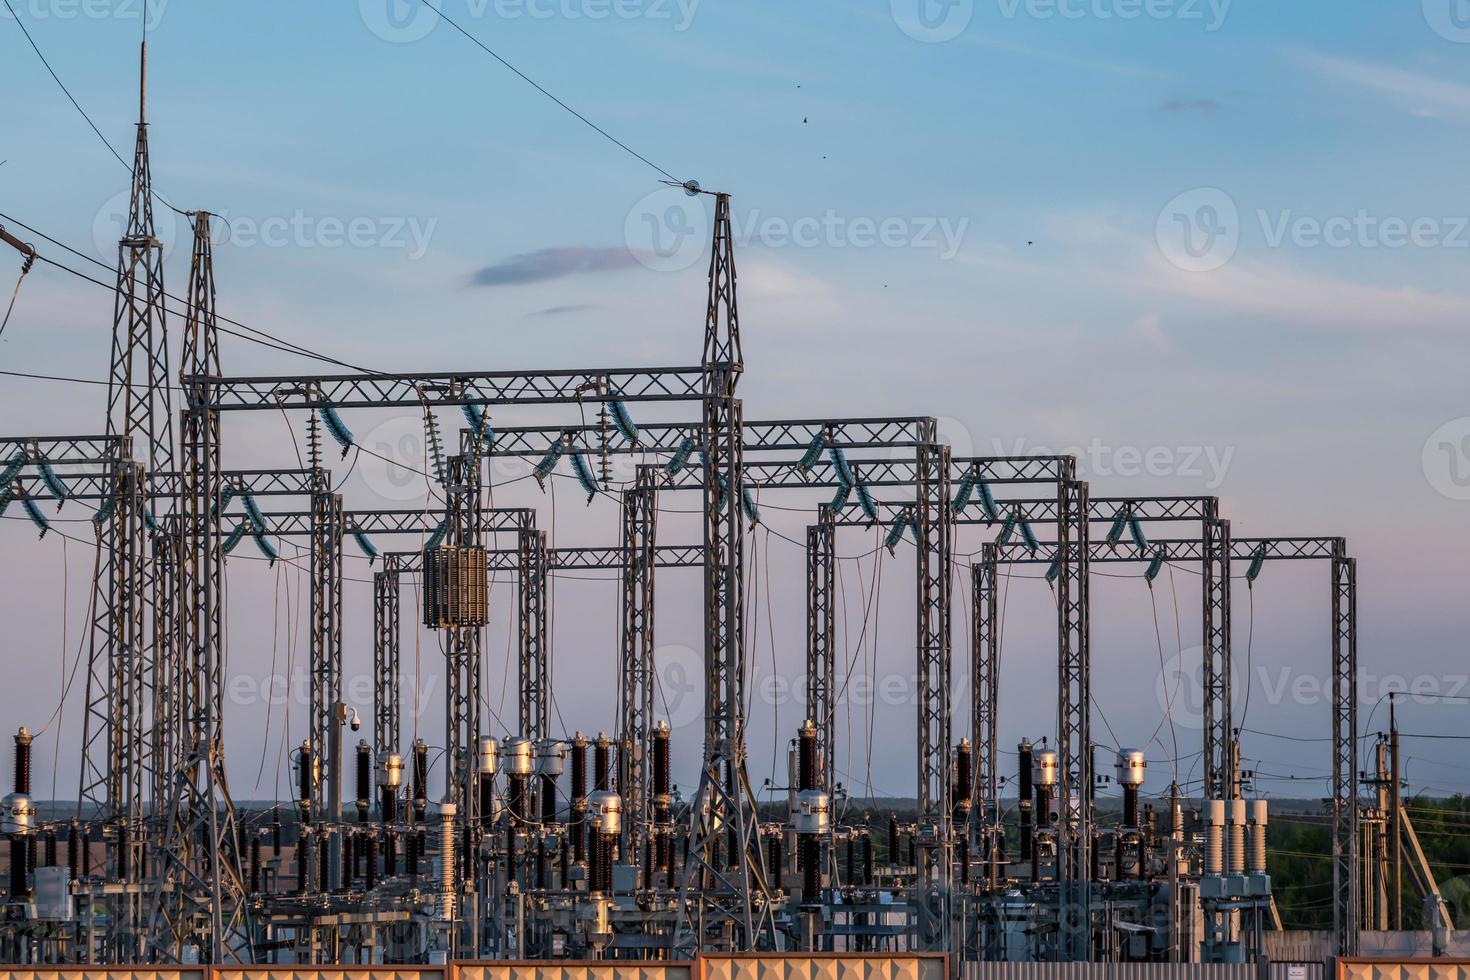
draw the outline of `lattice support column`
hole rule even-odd
[[[807,713],[816,726],[818,759],[822,774],[820,787],[830,793],[835,785],[835,671],[836,617],[834,600],[836,592],[836,530],[832,511],[825,505],[819,509],[819,521],[807,529],[807,639],[806,676]]]
[[[1360,859],[1357,845],[1359,829],[1357,733],[1357,640],[1356,617],[1356,563],[1339,543],[1331,558],[1332,600],[1333,822],[1332,827],[1334,952],[1340,956],[1356,956],[1359,952],[1360,911],[1359,906]]]
[[[479,626],[451,626],[442,631],[449,682],[446,695],[446,738],[445,742],[446,788],[445,799],[458,807],[458,823],[473,828],[478,826],[478,795],[475,791],[475,775],[472,763],[481,731],[480,671],[482,652],[483,628]],[[455,455],[448,460],[448,490],[446,498],[446,545],[459,548],[477,548],[483,545],[483,494],[477,461],[463,455]],[[472,869],[476,862],[466,862]]]
[[[949,881],[952,865],[952,809],[949,759],[952,722],[950,683],[952,658],[950,624],[952,581],[951,559],[953,527],[948,511],[950,500],[950,447],[935,442],[922,444],[916,450],[914,532],[917,539],[916,584],[918,607],[916,638],[918,701],[918,832],[921,838],[921,884],[937,886],[940,901],[932,916],[921,916],[920,941],[925,949],[946,949],[949,938]]]
[[[528,526],[522,529],[518,539],[520,596],[518,674],[520,693],[518,718],[521,735],[538,740],[548,738],[550,728],[550,649],[548,638],[549,557],[545,531]]]
[[[1059,563],[1056,583],[1059,635],[1058,754],[1059,781],[1058,792],[1063,815],[1059,825],[1059,870],[1062,916],[1060,953],[1065,960],[1084,960],[1089,956],[1090,918],[1091,787],[1092,781],[1090,726],[1090,664],[1088,498],[1087,484],[1068,480],[1059,486],[1057,531]]]
[[[994,887],[996,865],[993,852],[1000,844],[1000,821],[998,767],[998,719],[999,637],[997,576],[998,570],[996,548],[991,542],[982,546],[981,561],[972,567],[972,590],[973,616],[971,693],[973,710],[972,735],[979,777],[974,780],[975,797],[971,812],[981,846],[981,854],[986,860],[988,885]]]
[[[655,681],[654,670],[654,598],[657,494],[650,470],[640,467],[636,485],[623,493],[622,643],[620,653],[620,693],[621,705],[619,761],[624,798],[623,853],[641,859],[644,843],[651,839],[652,805],[650,774],[653,729]]]
[[[373,574],[374,600],[374,756],[384,753],[401,753],[404,748],[400,738],[401,712],[400,663],[401,645],[401,579],[402,561],[398,555],[383,555],[381,569]]]
[[[1206,799],[1231,799],[1236,793],[1232,749],[1230,576],[1231,544],[1230,522],[1213,516],[1203,521],[1202,534],[1203,711],[1205,778],[1204,788]]]

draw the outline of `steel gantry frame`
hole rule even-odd
[[[1333,772],[1332,824],[1334,948],[1337,955],[1356,955],[1361,927],[1358,904],[1360,865],[1357,849],[1359,810],[1357,793],[1359,770],[1356,741],[1357,667],[1356,564],[1341,537],[1294,537],[1224,538],[1214,532],[1221,521],[1213,511],[1202,523],[1203,532],[1199,539],[1155,540],[1141,548],[1127,543],[1091,542],[1090,562],[1149,562],[1159,559],[1169,563],[1227,563],[1231,561],[1327,561],[1330,566],[1331,649],[1330,653]],[[1058,542],[1041,542],[1034,553],[1016,541],[994,548],[993,557],[997,563],[1050,563],[1059,555]],[[1219,617],[1229,612],[1210,609],[1207,600],[1205,629],[1217,628]],[[1215,705],[1216,717],[1230,718],[1224,705]],[[1205,700],[1216,697],[1205,683]],[[1222,785],[1234,782],[1233,773]],[[1228,592],[1218,601],[1229,602]]]

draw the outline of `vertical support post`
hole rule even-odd
[[[1203,614],[1203,709],[1205,777],[1204,787],[1206,799],[1234,799],[1236,782],[1231,764],[1232,752],[1230,574],[1231,533],[1229,521],[1214,516],[1203,521],[1202,588]]]
[[[373,575],[374,597],[374,755],[386,752],[401,752],[400,730],[401,718],[400,664],[401,558],[388,554],[383,556],[381,569]]]
[[[997,866],[994,850],[1000,845],[998,791],[998,699],[999,645],[997,571],[997,550],[993,542],[982,545],[981,561],[972,567],[973,602],[972,697],[973,713],[972,734],[980,777],[974,781],[976,799],[971,809],[972,821],[979,822],[979,835],[982,840],[982,854],[986,860],[986,884],[992,888],[996,885],[995,874]]]
[[[648,772],[652,755],[654,700],[654,576],[657,492],[650,467],[638,467],[636,485],[623,493],[622,643],[620,653],[621,721],[619,762],[624,796],[623,855],[643,855],[645,842],[651,839],[651,790]]]
[[[940,900],[936,919],[925,917],[921,924],[921,943],[925,949],[947,949],[949,937],[949,878],[951,870],[951,785],[948,762],[951,726],[950,679],[952,661],[950,611],[952,588],[951,558],[953,529],[948,510],[950,499],[950,447],[936,441],[932,421],[928,439],[916,448],[914,530],[917,539],[916,586],[918,605],[916,640],[918,698],[917,795],[917,831],[922,841],[920,885],[937,887]]]
[[[445,745],[446,787],[445,800],[456,805],[459,820],[464,827],[478,828],[478,798],[472,761],[480,733],[480,673],[482,650],[482,626],[449,626],[442,631],[449,683],[446,693],[446,738]],[[461,548],[481,547],[483,538],[483,498],[478,457],[460,454],[447,459],[445,545]]]
[[[1085,482],[1069,479],[1059,483],[1057,536],[1059,561],[1056,583],[1059,622],[1058,793],[1060,806],[1058,867],[1061,890],[1062,939],[1058,952],[1064,960],[1089,959],[1090,931],[1090,855],[1092,844],[1090,801],[1092,778],[1090,727],[1090,635],[1088,486]]]
[[[690,813],[690,856],[681,884],[675,948],[687,953],[702,949],[709,929],[735,926],[734,948],[753,949],[757,934],[769,926],[770,903],[753,901],[753,891],[767,892],[760,848],[753,846],[757,816],[746,770],[743,711],[745,680],[743,613],[744,524],[739,515],[743,491],[742,408],[734,393],[744,366],[740,343],[729,195],[716,193],[707,316],[702,363],[704,378],[702,431],[705,574],[704,600],[705,630],[706,725],[703,768]],[[721,839],[729,842],[728,863],[715,861]]]
[[[522,529],[518,539],[520,591],[520,637],[518,671],[520,698],[518,720],[522,735],[537,740],[549,738],[549,650],[547,626],[547,590],[549,586],[549,558],[544,531],[528,526]]]
[[[166,605],[178,609],[177,651],[172,672],[160,671],[156,684],[168,689],[166,716],[176,746],[162,753],[169,765],[161,785],[168,808],[163,826],[150,944],[168,958],[181,958],[200,917],[210,920],[209,962],[222,963],[228,957],[248,960],[251,938],[236,817],[225,774],[223,737],[224,683],[224,558],[221,535],[224,481],[221,464],[220,419],[212,400],[211,379],[221,376],[209,214],[196,212],[184,347],[185,375],[194,379],[185,393],[187,403],[181,417],[183,461],[176,533],[156,536],[174,555],[159,568],[160,582],[174,569],[176,593],[157,601],[159,616]],[[159,627],[160,644],[170,630]]]
[[[835,523],[833,511],[825,505],[819,508],[818,523],[807,528],[807,638],[806,683],[807,713],[816,726],[816,749],[822,775],[819,787],[830,793],[835,785],[835,661],[836,625],[835,602],[836,586]]]
[[[1356,560],[1346,555],[1344,543],[1338,541],[1331,560],[1332,603],[1333,821],[1332,828],[1334,953],[1339,956],[1358,955],[1360,923],[1358,901],[1359,862],[1358,845],[1357,670],[1356,589]]]

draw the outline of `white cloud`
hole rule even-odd
[[[1470,120],[1470,86],[1369,62],[1309,52],[1299,52],[1297,58],[1302,65],[1326,78],[1390,96],[1412,115],[1423,117],[1450,116]]]

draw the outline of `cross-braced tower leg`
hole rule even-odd
[[[396,555],[384,555],[381,569],[374,574],[374,728],[375,754],[402,752],[400,736],[401,702],[400,679],[400,617],[402,560]]]
[[[1360,865],[1358,850],[1357,663],[1356,598],[1356,563],[1339,543],[1332,557],[1332,606],[1333,814],[1332,837],[1333,865],[1333,921],[1336,956],[1358,955],[1360,922],[1358,905]]]
[[[528,526],[521,530],[518,541],[519,557],[520,603],[518,670],[520,693],[518,720],[522,735],[539,741],[549,736],[550,698],[548,624],[548,597],[550,565],[545,531]]]
[[[830,793],[835,784],[835,632],[835,544],[836,532],[833,512],[826,506],[820,508],[818,523],[807,528],[807,638],[806,683],[807,712],[816,727],[816,746],[822,779],[820,788]]]
[[[771,913],[761,854],[755,840],[757,815],[746,771],[743,710],[745,689],[743,614],[743,524],[739,514],[743,492],[741,403],[734,395],[742,369],[729,195],[715,196],[715,214],[703,359],[704,385],[702,430],[705,573],[705,631],[706,725],[703,768],[690,811],[690,856],[681,885],[675,947],[686,954],[704,947],[712,932],[732,936],[726,942],[738,949],[754,948],[760,935],[768,932]],[[697,896],[701,891],[705,900],[702,915]]]
[[[1205,780],[1204,787],[1206,799],[1229,799],[1235,795],[1235,782],[1232,763],[1231,692],[1230,556],[1231,538],[1229,521],[1213,517],[1203,522],[1202,600],[1203,604],[1203,704]]]
[[[622,504],[623,531],[622,634],[620,683],[621,713],[619,738],[621,777],[624,806],[623,854],[646,857],[646,845],[653,837],[650,766],[653,754],[654,672],[654,572],[657,493],[652,470],[640,466],[635,486],[624,492]]]
[[[1088,488],[1082,481],[1066,480],[1059,485],[1057,537],[1059,558],[1056,591],[1059,621],[1058,794],[1064,812],[1059,825],[1058,869],[1061,888],[1061,940],[1058,951],[1063,959],[1080,960],[1089,956],[1091,812],[1090,671]]]
[[[996,851],[1001,844],[998,797],[998,761],[997,757],[999,645],[996,547],[991,542],[982,546],[981,561],[972,567],[973,606],[972,671],[973,739],[980,772],[974,783],[976,798],[971,809],[972,821],[977,825],[971,838],[978,838],[986,868],[985,880],[988,887],[995,888],[999,864]]]

